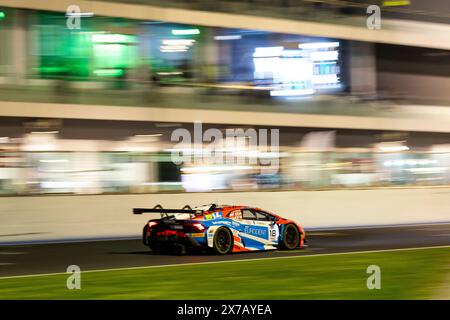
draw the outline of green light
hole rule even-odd
[[[119,34],[94,34],[92,37],[92,41],[98,43],[129,43],[133,42],[133,37],[131,36]]]
[[[97,69],[99,70],[94,70],[94,74],[101,77],[117,77],[123,75],[123,70],[117,69]]]
[[[5,12],[0,11],[0,20],[5,18],[6,16]]]
[[[175,35],[195,35],[200,34],[200,30],[198,29],[180,29],[178,30],[174,29],[173,31],[172,29],[172,34]]]

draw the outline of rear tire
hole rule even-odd
[[[293,250],[299,246],[300,240],[300,233],[297,227],[293,224],[286,224],[284,228],[282,241],[280,246],[284,249],[289,250]]]
[[[174,253],[177,255],[185,255],[186,253],[186,247],[183,245],[177,245],[172,249],[174,249]]]
[[[232,234],[230,230],[224,227],[219,227],[221,228],[218,228],[214,235],[213,242],[213,248],[215,253],[223,255],[226,254],[230,253],[233,249],[233,238]]]
[[[150,250],[152,254],[160,254],[161,252],[161,250],[159,246],[152,245],[154,246],[149,246]]]

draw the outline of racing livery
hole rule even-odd
[[[233,252],[268,250],[280,248],[290,250],[304,247],[305,241],[305,233],[301,225],[291,220],[283,218],[277,215],[258,208],[243,206],[218,205],[214,204],[195,208],[187,206],[181,209],[165,209],[158,205],[151,209],[137,208],[132,209],[134,214],[151,213],[161,213],[161,219],[150,219],[143,229],[143,243],[148,246],[154,252],[158,252],[164,249],[174,249],[182,253],[187,249],[210,249],[218,254],[227,254]]]

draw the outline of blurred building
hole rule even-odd
[[[163,192],[274,189],[372,188],[376,187],[448,185],[450,181],[450,101],[449,26],[444,13],[429,20],[425,8],[410,6],[398,8],[385,3],[383,9],[386,14],[381,30],[369,30],[366,26],[366,1],[355,1],[352,7],[325,1],[281,1],[279,6],[262,1],[205,1],[192,2],[170,1],[162,5],[156,1],[124,3],[120,1],[79,1],[80,12],[67,11],[70,3],[63,1],[20,1],[15,4],[0,0],[0,181],[0,192],[4,194]],[[184,128],[194,136],[193,121],[202,121],[206,126],[223,132],[228,128],[249,129],[280,128],[280,145],[277,151],[255,148],[243,156],[246,164],[216,165],[209,162],[175,165],[170,157],[176,145],[170,138],[175,129]],[[185,152],[202,155],[203,160],[212,157],[207,143],[189,146]],[[280,160],[279,171],[269,173],[261,162],[276,158]],[[224,149],[224,154],[238,155],[243,151],[235,145]],[[260,161],[247,165],[256,156]]]

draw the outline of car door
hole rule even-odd
[[[277,245],[278,244],[279,234],[279,227],[275,222],[275,217],[266,212],[263,211],[253,210],[255,214],[257,223],[260,225],[267,227],[268,232],[268,236],[267,240],[273,245]]]
[[[242,231],[242,236],[244,240],[244,245],[247,247],[256,247],[263,250],[265,245],[272,245],[277,244],[278,234],[278,230],[276,225],[271,220],[269,216],[262,212],[256,210],[250,209],[242,209],[242,218],[241,223],[243,224]]]

